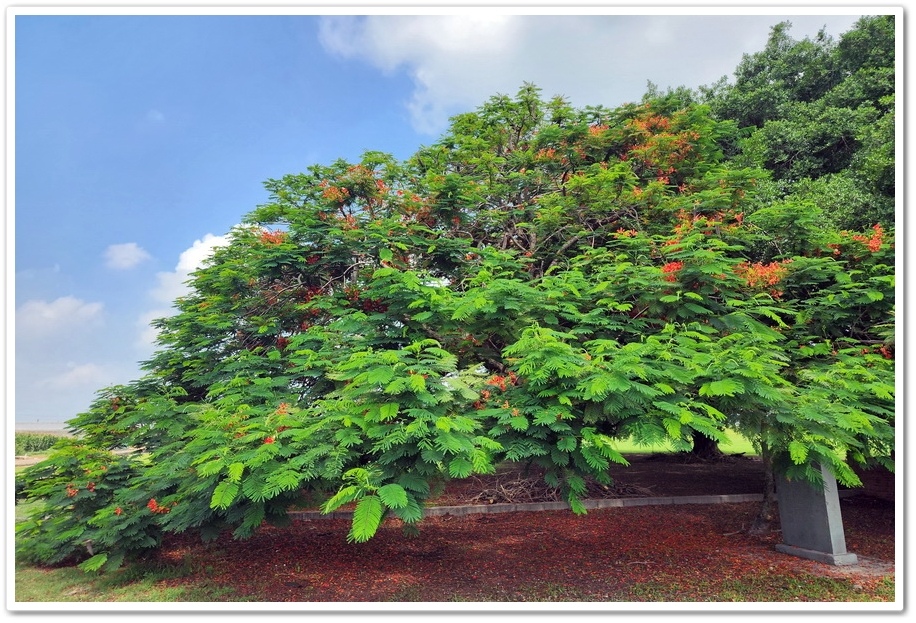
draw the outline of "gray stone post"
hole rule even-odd
[[[834,565],[846,565],[857,564],[857,555],[847,552],[835,476],[825,467],[821,466],[824,484],[823,489],[806,481],[792,481],[776,476],[776,488],[783,542],[775,546],[781,552]]]

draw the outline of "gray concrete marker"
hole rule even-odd
[[[824,484],[823,489],[806,481],[793,481],[777,477],[776,487],[783,542],[775,546],[777,550],[784,553],[833,565],[856,565],[857,555],[847,552],[836,480],[831,471],[821,465]]]

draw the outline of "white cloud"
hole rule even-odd
[[[105,251],[106,266],[116,270],[125,270],[133,268],[142,262],[151,258],[150,254],[136,243],[130,242],[131,243],[116,244],[110,245]]]
[[[208,233],[201,239],[195,240],[191,247],[182,252],[179,257],[179,261],[176,270],[189,273],[194,271],[203,266],[204,261],[213,254],[214,250],[218,247],[228,245],[229,241],[229,235],[224,235],[218,236]]]
[[[415,83],[408,105],[415,129],[432,135],[443,131],[450,115],[477,107],[497,92],[513,96],[525,81],[539,85],[545,98],[561,93],[577,106],[600,104],[612,107],[641,99],[649,80],[661,88],[707,85],[733,73],[743,54],[762,50],[772,26],[787,19],[794,24],[790,34],[797,39],[813,36],[822,25],[833,25],[827,32],[837,37],[854,23],[858,16],[750,15],[554,15],[544,16],[488,14],[457,15],[326,17],[320,22],[319,37],[326,50],[343,57],[363,60],[386,72],[405,69]]]
[[[89,325],[101,323],[104,306],[101,302],[86,302],[71,296],[65,296],[50,302],[42,300],[31,300],[22,304],[16,312],[16,323],[18,332],[25,337],[34,337],[45,336],[62,332],[71,329],[81,329]]]
[[[505,80],[505,70],[501,65],[514,57],[524,33],[521,18],[502,15],[463,15],[459,16],[402,16],[326,17],[320,23],[319,38],[327,50],[347,58],[359,58],[389,72],[405,66],[412,77],[416,87],[407,106],[411,113],[414,126],[420,131],[434,133],[441,129],[446,118],[458,108],[466,109],[478,105],[485,96],[494,94]],[[512,89],[516,90],[524,79],[519,79]]]
[[[373,63],[388,71],[396,70],[402,63],[412,64],[428,53],[465,57],[509,52],[514,37],[518,35],[518,19],[505,15],[469,15],[458,16],[398,16],[376,17],[326,17],[319,25],[319,38],[328,50],[346,57],[357,57],[371,54]]]
[[[174,271],[168,272],[159,272],[156,277],[156,285],[150,292],[151,297],[160,304],[172,305],[176,299],[187,294],[190,290],[187,284],[193,272],[202,267],[207,258],[211,256],[216,248],[229,244],[229,235],[218,236],[208,233],[201,239],[195,240],[192,246],[182,252]],[[154,346],[158,331],[150,325],[151,321],[172,315],[175,311],[174,307],[160,308],[147,310],[138,317],[137,324],[140,328],[140,334],[137,339],[137,346],[145,351],[150,351]]]
[[[145,118],[149,122],[158,124],[165,122],[165,115],[160,111],[156,109],[150,109],[146,114]]]
[[[52,389],[66,390],[78,388],[96,388],[109,381],[110,375],[103,367],[90,363],[78,365],[72,362],[67,364],[68,369],[60,374],[38,381],[37,386]]]
[[[186,283],[192,272],[203,266],[204,261],[210,256],[217,247],[224,246],[229,243],[229,235],[218,236],[208,233],[201,239],[195,240],[191,247],[181,253],[175,270],[170,272],[161,272],[157,274],[157,284],[151,293],[154,299],[160,302],[171,304],[179,297],[187,294],[188,290]]]

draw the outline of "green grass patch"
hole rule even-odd
[[[520,586],[514,589],[497,586],[484,587],[470,592],[457,592],[444,600],[452,602],[581,602],[610,601],[603,596],[599,598],[578,587],[556,582],[538,582]],[[402,594],[393,595],[392,601],[421,601],[419,597],[412,599],[401,599]]]
[[[848,579],[834,578],[805,574],[795,577],[778,574],[761,575],[702,582],[692,586],[659,581],[635,585],[610,599],[614,601],[663,602],[827,602],[893,602],[895,598],[895,581],[893,577],[882,578],[874,586],[861,586]]]
[[[668,442],[648,445],[638,444],[632,438],[628,439],[615,440],[615,449],[622,454],[663,454],[676,452],[675,448]],[[727,454],[742,454],[748,456],[757,456],[758,452],[750,441],[738,432],[728,429],[726,431],[727,441],[719,444],[720,450]]]
[[[870,585],[863,586],[850,579],[832,578],[808,574],[792,577],[779,573],[768,573],[740,578],[712,579],[686,584],[675,579],[669,579],[635,584],[625,588],[616,587],[609,590],[595,586],[589,591],[579,586],[553,582],[541,582],[510,589],[493,586],[485,586],[469,591],[457,591],[446,599],[455,602],[634,602],[712,602],[723,603],[746,602],[781,602],[794,603],[819,602],[893,602],[895,598],[895,581],[893,576],[883,578]],[[402,600],[403,594],[398,594],[394,600]]]
[[[220,586],[204,581],[175,586],[165,582],[187,575],[190,571],[189,566],[161,567],[139,564],[130,565],[114,573],[98,575],[88,574],[74,567],[52,568],[39,568],[17,564],[15,572],[15,597],[17,602],[213,602],[245,601],[234,594],[232,586]]]

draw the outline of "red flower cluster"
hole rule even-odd
[[[778,284],[785,276],[787,272],[787,264],[791,263],[791,260],[786,260],[782,262],[772,262],[768,264],[743,262],[736,267],[736,273],[744,279],[750,287],[757,287],[772,286]]]
[[[853,239],[866,245],[872,253],[879,251],[883,243],[884,230],[880,224],[873,225],[873,233],[870,237],[865,235],[857,234],[852,236]]]
[[[660,115],[649,115],[641,119],[637,118],[633,119],[630,124],[639,130],[645,132],[653,132],[664,131],[670,129],[670,119]]]
[[[557,151],[553,148],[542,148],[536,152],[535,157],[536,160],[548,160],[553,159]]]
[[[487,385],[493,386],[498,388],[502,391],[506,391],[508,384],[518,385],[518,377],[514,372],[510,371],[506,376],[495,374],[487,380]]]
[[[342,204],[349,198],[350,194],[348,188],[333,186],[326,181],[322,181],[320,185],[324,190],[322,192],[322,198]]]
[[[272,232],[265,229],[259,236],[259,241],[264,244],[275,245],[285,242],[287,238],[286,232],[280,231]]]
[[[675,282],[677,278],[676,273],[680,271],[684,266],[683,262],[677,261],[673,261],[666,264],[662,267],[661,271],[667,275],[663,278],[669,282]]]
[[[498,387],[501,391],[505,391],[507,387],[506,382],[506,377],[499,375],[495,375],[487,380],[487,385]]]
[[[303,302],[310,302],[314,297],[319,295],[323,293],[323,289],[319,286],[311,286],[306,288],[303,294]]]
[[[355,302],[359,300],[361,291],[358,287],[354,286],[346,286],[343,292],[346,299],[351,302]]]
[[[361,290],[354,286],[349,286],[344,289],[344,294],[347,300],[355,306],[359,306],[364,311],[368,313],[377,312],[385,313],[389,307],[380,299],[367,299],[361,298]]]
[[[879,251],[884,243],[884,236],[885,232],[883,228],[879,223],[872,227],[872,235],[856,234],[851,235],[851,239],[862,244],[872,253]],[[832,249],[834,256],[838,256],[842,253],[843,243],[829,243],[827,246]],[[844,238],[850,238],[849,232],[843,231],[840,235]],[[859,259],[858,254],[853,257]]]
[[[275,442],[274,437],[270,436],[269,436],[265,438],[263,443],[266,444],[272,444]]]
[[[167,507],[163,506],[159,506],[157,502],[154,498],[151,498],[147,504],[147,507],[151,512],[159,514],[165,514],[169,513],[171,509]]]
[[[361,303],[362,310],[368,313],[377,312],[383,313],[387,311],[388,307],[381,299],[370,299],[364,300]]]

